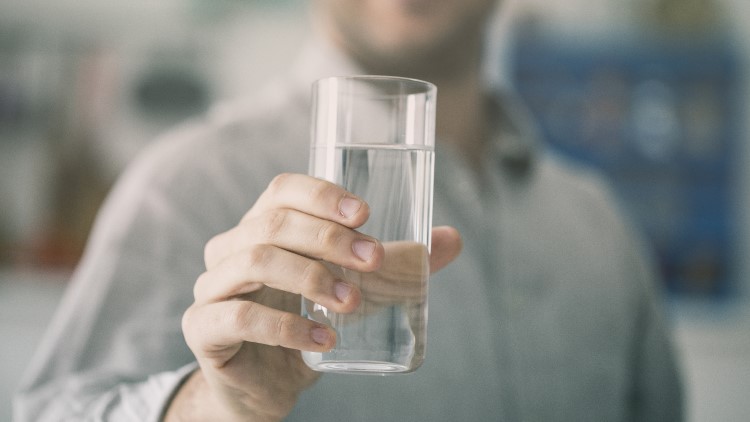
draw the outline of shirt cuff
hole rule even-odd
[[[158,422],[162,420],[165,413],[168,407],[176,393],[189,376],[199,367],[196,361],[180,368],[175,371],[155,375],[149,378],[148,382],[158,395],[157,403],[152,407],[154,413],[148,416],[148,421]]]

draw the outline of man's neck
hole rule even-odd
[[[482,42],[480,35],[476,33],[476,38],[466,39],[462,42],[448,47],[451,51],[436,52],[433,57],[426,56],[411,63],[401,63],[402,66],[390,67],[384,62],[373,62],[359,61],[359,65],[367,71],[377,74],[392,74],[416,78],[434,83],[438,88],[436,135],[439,143],[450,145],[456,152],[471,162],[476,162],[481,155],[489,133],[486,93],[482,82],[481,71]]]
[[[418,78],[428,80],[438,86],[437,105],[436,137],[439,144],[448,145],[469,162],[478,162],[489,135],[487,92],[482,80],[481,67],[482,43],[478,37],[455,47],[454,53],[435,58],[423,74],[416,74]]]
[[[454,78],[435,81],[438,87],[436,134],[439,144],[448,145],[469,162],[478,162],[489,135],[488,113],[486,109],[487,102],[478,69],[460,78]]]

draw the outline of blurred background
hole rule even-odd
[[[521,95],[537,118],[548,146],[608,173],[623,204],[648,235],[664,278],[664,295],[676,333],[687,384],[689,421],[744,421],[750,413],[750,283],[750,125],[750,3],[746,0],[508,0],[492,29],[487,74],[496,83],[511,87]],[[92,219],[114,180],[130,160],[159,133],[187,118],[203,113],[213,102],[252,94],[266,79],[288,67],[310,33],[306,0],[175,0],[118,2],[103,0],[3,0],[0,9],[0,420],[10,419],[10,397],[84,247]]]

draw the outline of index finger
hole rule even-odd
[[[357,228],[364,224],[369,216],[369,207],[365,201],[335,184],[324,180],[301,174],[284,173],[275,177],[253,207],[247,212],[242,221],[274,208],[291,208],[321,218],[339,223],[350,228]]]

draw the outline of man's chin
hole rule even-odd
[[[400,12],[406,15],[414,17],[419,17],[428,15],[434,12],[434,8],[435,4],[434,0],[391,0],[392,2],[397,3],[400,8]]]
[[[367,53],[361,56],[367,58],[361,63],[365,68],[364,70],[370,73],[388,75],[418,78],[423,68],[431,66],[431,62],[423,49],[419,48],[406,48],[402,45],[392,48],[381,48],[376,52]]]

